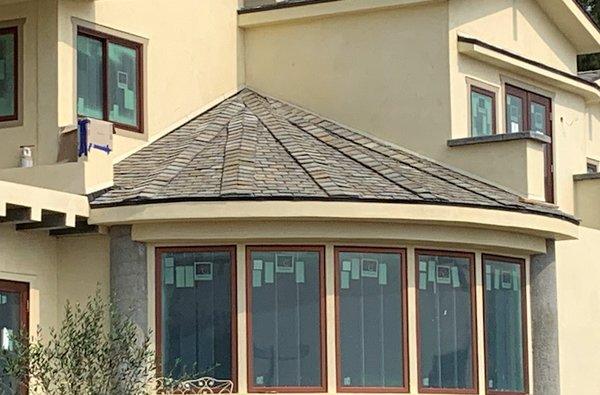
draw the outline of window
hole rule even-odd
[[[324,278],[323,247],[285,247],[248,247],[247,253],[248,339],[248,386],[250,392],[294,392],[303,391],[326,392]]]
[[[593,174],[598,173],[598,166],[597,162],[593,162],[590,160],[588,160],[587,165],[587,173],[589,174]]]
[[[471,86],[470,98],[471,102],[471,135],[474,137],[491,135],[496,133],[496,116],[495,93],[485,89],[480,88],[476,86]]]
[[[336,248],[336,288],[338,367],[338,390],[342,392],[349,390],[368,392],[375,392],[386,390],[407,391],[408,387],[406,292],[405,254],[404,250],[369,248]]]
[[[9,27],[7,28],[0,28],[0,122],[10,121],[14,121],[18,119],[18,56],[18,31],[19,27]]]
[[[467,392],[477,392],[477,374],[475,318],[474,258],[472,254],[420,250],[416,252],[417,315],[418,356],[419,366],[419,390],[427,392],[444,392],[460,390]]]
[[[27,333],[29,329],[29,320],[27,307],[29,298],[29,284],[25,283],[0,280],[0,352],[11,352],[13,347],[12,342],[12,336],[16,336],[21,331]],[[13,377],[6,376],[3,371],[3,359],[0,359],[0,394],[12,395],[23,394],[27,392]]]
[[[77,110],[79,116],[95,118],[112,122],[120,128],[136,131],[142,131],[142,48],[141,44],[128,41],[112,36],[79,27],[77,39]]]
[[[235,247],[209,247],[193,248],[165,248],[157,249],[157,266],[156,270],[157,286],[156,292],[157,336],[158,359],[164,376],[175,378],[209,376],[220,379],[236,380],[236,359],[235,256]]]
[[[484,303],[485,323],[486,377],[488,392],[499,393],[526,393],[528,389],[527,378],[527,366],[525,296],[525,272],[524,261],[516,259],[484,255],[483,262],[485,281]]]

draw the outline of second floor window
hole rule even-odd
[[[142,131],[142,73],[141,69],[142,49],[141,44],[128,41],[115,37],[83,28],[79,28],[77,40],[77,111],[79,116],[95,118],[113,122],[117,127],[134,131]]]
[[[471,136],[475,137],[480,136],[486,136],[496,133],[495,104],[495,93],[475,86],[471,86],[470,98],[471,102]]]
[[[7,28],[0,28],[0,122],[17,120],[18,116],[17,101],[18,94],[17,84],[18,78],[17,74],[18,68],[18,27],[9,27]]]

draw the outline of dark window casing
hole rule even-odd
[[[20,28],[17,26],[11,26],[13,27],[0,28],[0,35],[13,36],[13,55],[12,64],[13,82],[12,80],[13,88],[13,109],[12,114],[8,114],[0,115],[0,122],[18,121],[20,109],[19,107],[20,91],[19,93],[20,82],[19,65],[20,57],[19,48],[20,50],[19,33]]]
[[[476,299],[475,255],[472,253],[467,253],[451,251],[429,250],[415,249],[415,283],[417,288],[419,285],[419,277],[420,273],[419,266],[419,256],[429,256],[446,257],[467,259],[469,263],[470,287],[471,321],[470,319],[471,331],[471,337],[470,341],[471,353],[471,374],[472,382],[470,388],[433,388],[423,386],[421,374],[422,367],[421,344],[421,330],[419,304],[419,289],[416,290],[416,305],[417,347],[418,392],[423,393],[452,394],[479,394],[478,383],[478,363],[477,330]]]
[[[144,129],[144,104],[143,57],[143,45],[139,43],[133,42],[119,37],[104,33],[80,26],[78,29],[78,36],[83,36],[102,42],[102,106],[103,116],[102,120],[113,123],[117,128],[135,132],[143,133]],[[109,43],[114,44],[135,50],[137,63],[136,67],[137,77],[137,82],[136,87],[137,91],[137,95],[135,104],[137,117],[135,126],[116,122],[109,119],[109,87],[108,66],[109,60],[108,56],[109,48]],[[86,116],[79,113],[78,116]]]
[[[337,391],[341,393],[405,393],[409,392],[408,328],[408,309],[406,251],[405,249],[372,247],[336,247],[334,255],[335,263],[335,286],[336,338],[336,349],[337,371],[336,375]],[[401,356],[403,363],[403,381],[404,385],[401,387],[371,387],[367,386],[361,387],[343,385],[342,376],[341,338],[340,303],[340,292],[341,286],[339,277],[341,262],[340,257],[341,253],[380,253],[397,254],[400,259],[400,277],[399,282],[401,289],[400,295],[402,312],[400,340],[403,352]]]
[[[492,102],[491,115],[491,134],[497,134],[496,107],[496,93],[492,91],[485,89],[479,87],[471,84],[470,89],[470,94],[469,92],[470,99],[469,108],[470,106],[471,129],[471,136],[480,136],[480,134],[475,134],[475,125],[473,124],[474,112],[473,114],[474,109],[472,103],[472,97],[473,93],[477,93],[490,98]]]
[[[485,325],[486,310],[485,285],[486,277],[485,266],[486,262],[490,260],[515,264],[519,265],[521,278],[520,286],[521,296],[521,320],[523,361],[523,378],[525,391],[521,392],[499,391],[495,391],[487,389],[488,377],[488,372],[486,366],[486,393],[490,395],[522,395],[528,393],[529,383],[528,350],[528,343],[527,328],[528,324],[527,315],[526,275],[525,262],[523,259],[492,255],[486,254],[482,254],[482,271],[484,286],[483,294],[484,326],[484,348],[486,349],[484,354],[487,359],[488,333],[488,329]]]
[[[586,169],[588,174],[593,174],[598,173],[598,165],[595,163],[588,162],[587,165]]]
[[[247,380],[249,393],[322,393],[327,392],[327,372],[326,309],[325,296],[326,298],[325,285],[325,249],[323,246],[275,245],[247,246],[246,251],[246,277],[247,345]],[[255,385],[254,377],[253,322],[253,301],[252,297],[253,289],[253,265],[252,252],[313,252],[318,253],[319,269],[319,314],[320,326],[319,331],[320,353],[320,385],[315,387],[281,386],[277,387],[267,386],[259,386]]]
[[[162,328],[162,323],[163,311],[162,300],[163,294],[162,290],[163,280],[163,255],[170,253],[227,252],[230,256],[231,267],[230,272],[231,280],[230,284],[231,316],[231,379],[234,383],[233,392],[237,392],[237,379],[238,375],[237,366],[237,280],[236,246],[202,246],[200,247],[166,247],[156,248],[155,254],[155,329],[157,372],[158,377],[164,374],[162,364],[163,337]]]

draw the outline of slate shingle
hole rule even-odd
[[[261,96],[247,88],[115,165],[114,186],[93,198],[92,207],[192,200],[254,199],[337,200],[399,202],[441,204],[521,211],[553,216],[576,222],[574,218],[552,207],[523,201],[516,195],[490,183],[486,183],[416,154],[349,129],[301,109],[269,97]]]

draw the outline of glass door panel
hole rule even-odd
[[[0,280],[0,346],[1,350],[10,352],[13,348],[13,342],[14,336],[17,336],[21,330],[27,330],[27,306],[28,285],[24,283],[9,282]],[[21,393],[21,389],[17,381],[13,378],[7,376],[4,372],[3,362],[0,360],[0,394],[15,395]]]

